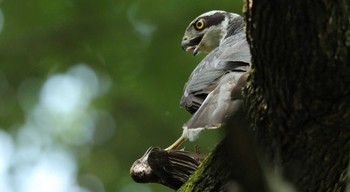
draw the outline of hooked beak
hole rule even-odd
[[[199,51],[199,46],[198,46],[203,37],[204,36],[200,36],[190,39],[189,38],[185,36],[182,41],[181,45],[183,50],[187,52],[193,52],[193,53],[194,56],[198,55]]]
[[[182,42],[182,49],[187,52],[193,52],[194,57],[195,56],[197,55],[199,51],[198,52],[198,47],[197,45],[189,46],[187,42]]]

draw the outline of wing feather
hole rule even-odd
[[[250,54],[249,47],[246,41],[245,35],[244,31],[237,34],[226,38],[217,48],[212,51],[199,63],[190,76],[188,81],[185,85],[184,89],[184,93],[181,99],[180,105],[186,107],[186,109],[192,113],[198,110],[201,105],[202,105],[208,94],[212,92],[217,86],[219,81],[225,74],[233,72],[234,73],[238,73],[240,75],[247,71],[250,67]]]

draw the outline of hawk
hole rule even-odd
[[[212,129],[221,127],[229,116],[240,110],[242,103],[242,89],[245,85],[246,81],[244,74],[250,69],[250,51],[246,39],[244,29],[244,21],[242,17],[236,14],[223,11],[215,10],[203,14],[194,19],[189,25],[186,30],[182,42],[182,47],[185,51],[189,51],[196,55],[202,52],[208,53],[206,57],[199,63],[190,76],[188,82],[185,84],[184,91],[180,104],[194,115],[183,125],[183,133],[179,139],[173,144],[164,150],[157,147],[150,147],[141,158],[135,161],[130,170],[130,174],[135,181],[141,183],[156,182],[167,186],[176,190],[182,186],[199,165],[199,154],[180,150],[176,150],[186,139],[193,140],[196,138],[199,132],[205,129]]]
[[[244,19],[240,15],[219,10],[214,10],[202,14],[194,19],[188,26],[182,40],[182,47],[185,51],[190,52],[196,55],[201,52],[208,53],[206,57],[199,63],[193,71],[184,87],[184,92],[179,105],[185,108],[193,115],[183,126],[183,132],[180,138],[167,148],[166,151],[177,149],[187,138],[191,141],[195,140],[200,132],[205,129],[213,129],[221,127],[225,122],[228,117],[241,107],[242,103],[242,96],[241,89],[245,84],[245,79],[243,75],[251,68],[251,56],[244,29]]]

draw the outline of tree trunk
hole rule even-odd
[[[291,183],[297,191],[345,191],[348,180],[350,121],[350,16],[350,4],[348,0],[326,0],[314,1],[296,0],[292,1],[278,0],[261,0],[257,1],[247,0],[245,9],[247,36],[251,48],[253,68],[247,90],[246,104],[248,111],[250,126],[238,126],[231,122],[226,128],[241,131],[249,127],[253,134],[248,133],[246,137],[248,146],[236,141],[240,136],[229,134],[226,140],[222,142],[188,182],[179,191],[228,191],[236,183],[242,191],[254,191],[249,184],[256,185],[264,189],[268,185],[264,178],[262,171],[271,166],[278,167],[283,171],[282,176]],[[237,163],[234,156],[225,155],[227,149],[234,154],[240,154],[246,152]],[[258,162],[269,162],[269,165],[264,164],[262,169]],[[249,135],[254,135],[254,142],[249,142]],[[257,144],[257,151],[249,144],[253,143]]]

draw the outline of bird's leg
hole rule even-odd
[[[186,139],[184,136],[181,136],[180,138],[175,141],[175,142],[165,149],[165,151],[168,151],[177,149]]]

